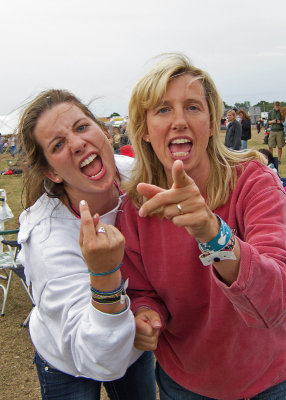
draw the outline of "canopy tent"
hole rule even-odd
[[[9,135],[15,133],[16,128],[19,120],[19,111],[17,110],[7,115],[4,115],[0,116],[0,133],[3,135]]]

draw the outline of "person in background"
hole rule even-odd
[[[126,134],[122,136],[121,141],[120,154],[123,155],[131,157],[133,157],[134,159],[135,155],[134,150],[132,146],[129,141],[129,139],[127,133]]]
[[[15,157],[16,151],[17,146],[16,143],[17,140],[16,135],[13,134],[10,139],[9,144],[9,153],[13,156],[11,157]]]
[[[4,134],[3,136],[0,132],[0,154],[4,153],[3,152],[4,142],[5,138],[4,140]]]
[[[258,119],[257,119],[256,123],[257,133],[259,134],[261,130],[262,123],[260,118]]]
[[[264,154],[267,160],[267,166],[272,169],[272,170],[278,174],[278,171],[275,165],[275,163],[274,158],[272,154],[268,149],[262,148],[258,150],[260,153]]]
[[[20,216],[20,228],[18,239],[22,248],[19,257],[24,266],[27,282],[31,282],[36,305],[32,311],[29,328],[32,341],[36,351],[35,359],[43,399],[74,400],[99,400],[102,380],[111,399],[156,399],[153,356],[151,352],[141,353],[133,347],[135,328],[134,319],[130,309],[130,302],[125,293],[126,286],[122,278],[120,269],[124,251],[124,238],[113,225],[122,200],[121,181],[128,178],[132,164],[132,159],[124,156],[115,156],[101,125],[87,107],[67,90],[50,90],[39,94],[24,111],[18,128],[20,141],[30,167],[25,178],[26,208]]]
[[[236,119],[236,112],[233,110],[229,110],[227,113],[227,119],[229,122],[227,126],[225,138],[225,146],[229,148],[231,150],[240,150],[241,148],[241,139],[242,129],[241,125]]]
[[[120,154],[120,146],[122,134],[119,127],[114,127],[113,130],[113,146],[115,154]]]
[[[221,143],[220,126],[223,103],[212,80],[207,73],[192,65],[185,56],[174,54],[165,57],[139,80],[133,89],[129,105],[128,133],[136,154],[134,170],[130,181],[126,182],[129,198],[124,199],[116,223],[127,240],[122,272],[124,277],[129,277],[128,292],[132,299],[132,308],[136,317],[136,346],[141,349],[155,349],[157,381],[161,400],[204,400],[208,399],[233,400],[249,398],[269,400],[286,398],[286,305],[285,301],[286,281],[286,194],[276,174],[267,167],[265,157],[258,151],[232,152]]]
[[[250,138],[251,140],[251,121],[250,117],[244,110],[240,110],[238,113],[240,120],[242,130],[241,137],[241,146],[242,150],[248,149],[247,148],[247,142]]]
[[[272,154],[273,156],[273,150],[277,145],[278,149],[278,163],[281,164],[282,150],[285,145],[284,129],[281,112],[280,111],[280,103],[281,102],[277,101],[275,103],[274,101],[274,106],[273,110],[270,111],[268,115],[268,123],[270,127],[269,141],[268,142],[269,150]]]
[[[276,161],[272,154],[268,149],[259,149],[259,153],[260,152],[266,156],[267,162],[268,167],[272,169],[275,173],[276,172],[280,179],[284,188],[285,188],[286,191],[286,178],[280,176],[278,172],[278,161],[276,156]]]

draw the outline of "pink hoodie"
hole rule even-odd
[[[124,202],[118,218],[118,225],[126,239],[126,253],[122,270],[125,278],[129,277],[129,294],[132,299],[133,309],[146,306],[158,311],[164,325],[155,354],[162,368],[175,381],[189,390],[202,395],[223,400],[234,400],[253,396],[286,379],[286,194],[277,176],[267,167],[253,161],[248,163],[227,203],[214,211],[232,228],[239,239],[241,250],[240,272],[237,280],[229,288],[219,279],[213,267],[204,267],[200,262],[197,242],[185,229],[174,226],[171,221],[154,217],[140,218],[129,198]]]

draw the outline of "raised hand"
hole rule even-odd
[[[202,242],[206,242],[215,237],[219,230],[219,223],[216,217],[207,205],[204,198],[201,194],[199,189],[191,177],[188,176],[184,170],[182,161],[176,160],[173,165],[172,171],[173,185],[169,190],[165,190],[154,185],[143,184],[139,184],[137,188],[138,192],[149,199],[142,206],[138,212],[141,217],[151,215],[159,211],[166,218],[171,220],[177,226],[185,227],[190,234]]]
[[[90,270],[95,273],[100,273],[112,270],[120,264],[123,258],[125,245],[125,240],[122,234],[114,226],[101,223],[98,213],[93,217],[91,216],[88,205],[85,201],[80,202],[81,225],[79,242],[81,247],[82,253]]]

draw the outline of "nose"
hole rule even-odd
[[[172,128],[176,130],[183,130],[187,128],[187,122],[186,117],[184,113],[184,110],[180,109],[175,109],[174,112],[172,124]]]
[[[74,134],[70,134],[67,139],[68,145],[72,152],[75,153],[79,153],[83,151],[86,145],[86,143],[81,136]]]

